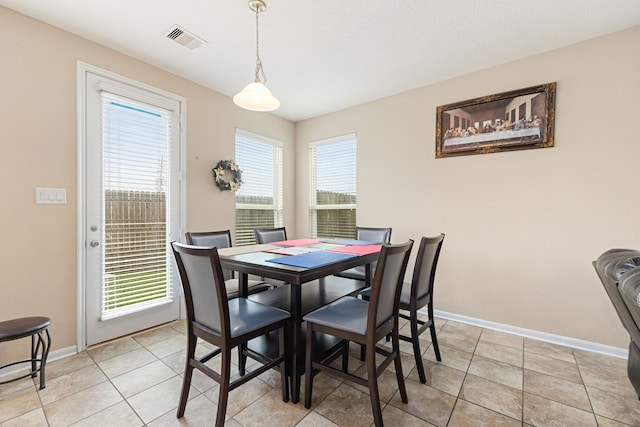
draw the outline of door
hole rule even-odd
[[[181,141],[180,122],[182,101],[147,88],[86,70],[85,75],[85,137],[83,174],[84,178],[83,242],[86,345],[91,345],[177,319],[180,314],[179,283],[169,242],[178,239],[181,232],[181,196],[180,173]]]

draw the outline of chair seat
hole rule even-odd
[[[404,307],[409,307],[411,300],[411,282],[404,282],[400,298],[400,309],[409,309]],[[371,288],[369,287],[360,292],[360,295],[365,299],[369,299],[370,297]]]
[[[0,341],[7,341],[30,336],[48,327],[51,323],[51,319],[47,317],[25,317],[16,319],[0,322]]]
[[[230,331],[232,337],[240,336],[282,320],[289,318],[290,314],[283,310],[276,308],[267,306],[242,298],[238,298],[228,301],[230,324]]]
[[[303,320],[353,333],[363,335],[366,333],[368,311],[369,303],[354,297],[344,297],[305,316]]]

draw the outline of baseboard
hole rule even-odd
[[[53,361],[61,359],[77,354],[77,346],[70,346],[68,347],[49,352],[47,359],[47,364]],[[13,377],[17,376],[21,371],[25,373],[29,372],[29,367],[21,367],[20,365],[16,365],[16,366],[8,368],[1,373],[0,374],[0,382],[6,377]]]
[[[628,349],[615,347],[572,338],[542,332],[484,320],[442,311],[434,310],[434,316],[445,319],[480,327],[516,335],[537,340],[559,345],[619,358],[623,359],[627,359],[628,355]],[[419,310],[424,314],[427,315],[426,311]]]

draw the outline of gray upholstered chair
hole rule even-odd
[[[378,377],[393,361],[402,403],[408,402],[401,364],[398,331],[398,309],[403,280],[413,241],[394,245],[384,245],[381,251],[376,272],[372,283],[370,300],[366,301],[355,297],[344,297],[303,317],[307,324],[306,343],[305,392],[305,407],[310,408],[311,404],[314,374],[323,371],[369,388],[375,426],[383,426],[378,387]],[[313,360],[315,334],[323,334],[340,338],[345,341],[342,369],[333,368],[326,360]],[[367,347],[365,362],[367,375],[366,379],[349,372],[347,363],[348,353],[347,347],[349,340]],[[386,336],[391,333],[392,351],[375,346],[377,342]],[[378,366],[375,355],[383,355],[383,360]]]
[[[221,248],[227,248],[232,246],[230,229],[220,231],[194,232],[185,233],[186,242],[190,245]],[[235,276],[233,271],[227,269],[223,269],[228,298],[231,299],[238,297],[239,293],[239,281]],[[261,280],[248,280],[248,291],[249,295],[267,290],[273,287],[273,286]]]
[[[422,237],[416,258],[411,282],[405,282],[402,288],[399,306],[400,311],[399,316],[405,319],[409,320],[410,336],[400,334],[398,338],[413,344],[413,350],[420,381],[426,384],[426,380],[418,337],[429,327],[430,331],[433,349],[437,360],[442,361],[437,340],[433,311],[433,294],[436,269],[445,234],[433,237]],[[424,321],[418,318],[418,310],[426,306],[428,320]],[[361,293],[363,299],[367,300],[370,296],[371,287]]]
[[[217,405],[216,427],[220,427],[224,425],[229,392],[250,380],[272,368],[277,368],[281,375],[282,397],[285,402],[289,400],[289,392],[286,374],[288,367],[288,347],[285,329],[291,316],[286,311],[254,302],[244,298],[228,299],[218,253],[216,247],[204,247],[184,245],[173,242],[172,247],[184,292],[187,311],[187,357],[182,389],[176,417],[181,418],[185,411],[194,368],[199,370],[212,379],[219,383],[219,395]],[[231,351],[234,347],[243,346],[250,340],[277,331],[278,350],[275,357],[271,358],[246,350],[244,354],[260,362],[261,366],[231,381]],[[195,351],[198,338],[217,346],[217,349],[201,357],[196,357]],[[220,373],[205,363],[217,355],[221,355],[221,364]]]
[[[640,251],[627,249],[610,249],[598,257],[593,265],[614,307],[623,326],[630,335],[630,339],[627,363],[627,375],[638,397],[640,398],[640,275]]]
[[[356,240],[368,241],[377,244],[386,244],[390,243],[392,228],[356,227]],[[336,276],[365,281],[366,279],[366,271],[365,266],[357,266],[359,267],[352,268],[336,274]],[[371,274],[371,278],[375,274],[376,262],[370,264]]]
[[[280,227],[276,228],[254,228],[254,236],[257,244],[264,244],[281,241],[287,240],[286,229],[285,227]]]

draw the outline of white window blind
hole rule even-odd
[[[242,171],[242,184],[236,195],[236,222],[235,245],[255,244],[253,229],[261,227],[279,227],[283,225],[282,212],[283,203],[282,142],[237,129],[235,139],[235,160]]]
[[[310,234],[315,237],[332,237],[355,238],[356,214],[356,155],[357,141],[355,133],[334,138],[310,143],[310,171],[311,175],[310,204]]]
[[[171,221],[168,185],[171,145],[171,111],[104,91],[102,91],[102,154],[103,170],[102,179],[104,218],[102,285],[102,319],[104,320],[168,302],[173,300],[171,279],[172,275],[168,274],[171,260],[168,248],[169,225]]]

